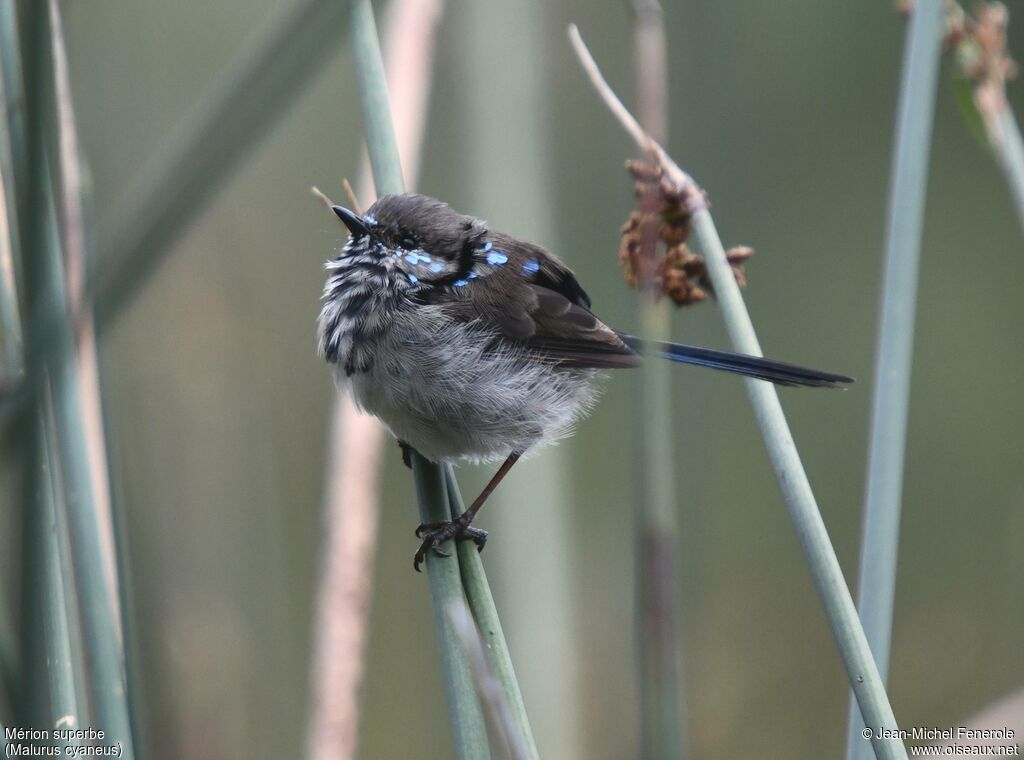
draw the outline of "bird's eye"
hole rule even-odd
[[[412,249],[416,248],[416,242],[413,238],[409,236],[405,236],[402,240],[402,246],[408,249]]]

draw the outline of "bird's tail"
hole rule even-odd
[[[786,386],[838,388],[855,381],[847,376],[807,368],[754,356],[721,351],[700,347],[667,342],[643,340],[634,336],[619,334],[624,342],[638,352],[655,352],[672,361],[721,370]]]

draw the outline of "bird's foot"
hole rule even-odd
[[[421,564],[426,560],[428,551],[439,557],[450,557],[449,553],[440,548],[440,544],[448,539],[465,540],[470,540],[475,543],[478,551],[482,551],[487,541],[488,533],[481,529],[471,527],[470,522],[472,518],[467,512],[454,520],[432,523],[425,523],[418,526],[415,532],[416,537],[422,539],[421,545],[414,557],[414,569],[419,573]]]

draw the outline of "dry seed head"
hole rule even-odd
[[[656,160],[641,161],[631,160],[626,162],[626,167],[633,180],[637,206],[621,229],[620,257],[626,282],[633,287],[649,289],[656,297],[667,296],[680,307],[706,300],[713,291],[703,258],[689,250],[685,243],[691,233],[693,212],[709,206],[703,192],[674,184]],[[753,252],[751,248],[733,248],[727,255],[740,286],[746,284],[742,264]],[[665,252],[658,256],[659,240]]]

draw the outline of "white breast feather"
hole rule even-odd
[[[571,433],[573,425],[597,400],[596,370],[557,368],[529,356],[528,350],[510,345],[502,350],[489,349],[494,335],[476,324],[458,324],[445,319],[437,306],[419,306],[415,315],[400,313],[373,352],[376,361],[369,371],[346,377],[344,371],[335,371],[340,384],[348,386],[357,405],[381,419],[399,440],[405,441],[431,460],[495,461],[515,452],[526,452],[540,444],[551,443]]]

